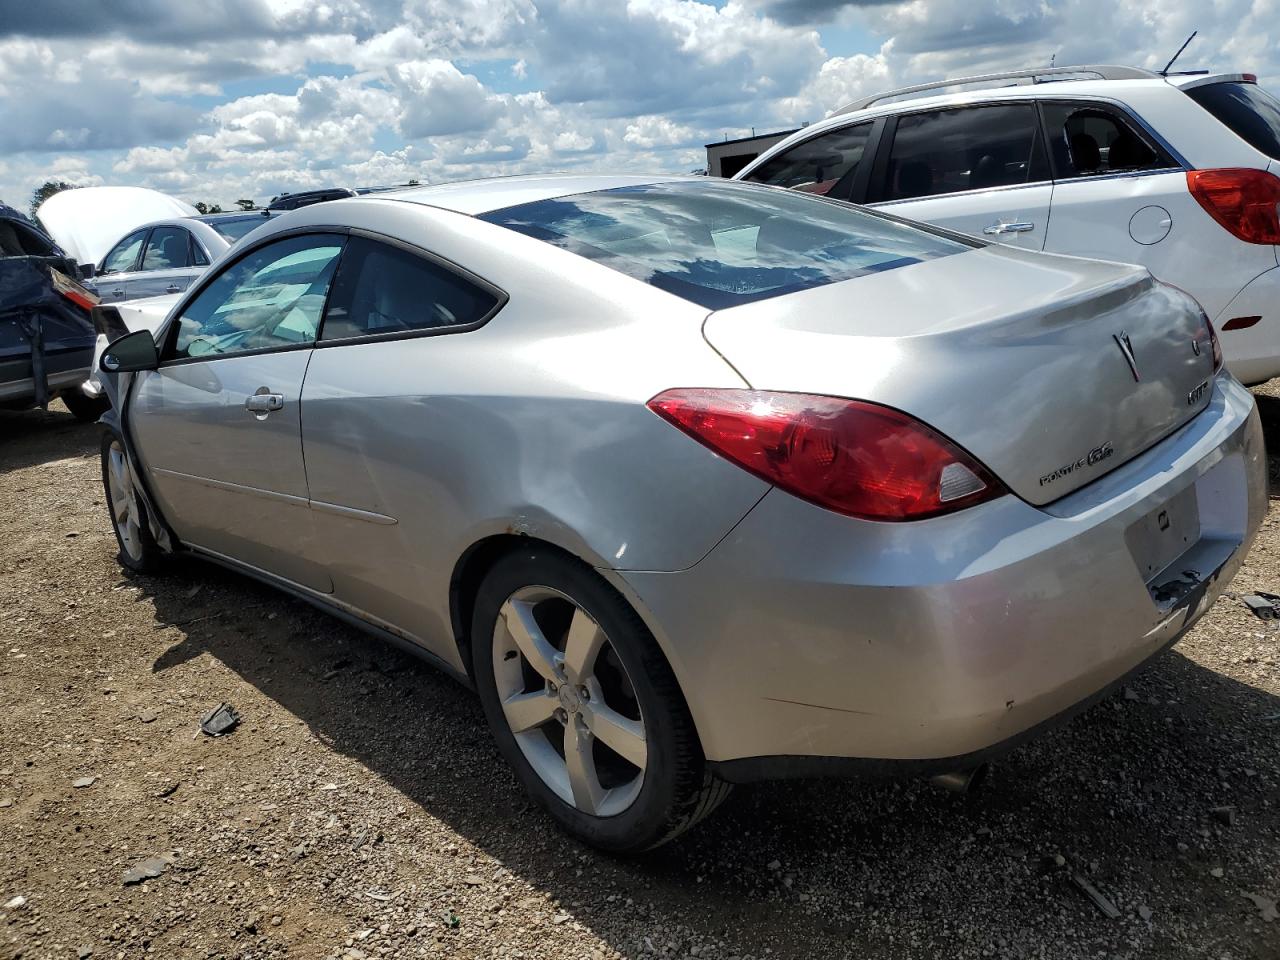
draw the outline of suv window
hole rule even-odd
[[[315,340],[328,291],[345,237],[329,234],[314,234],[287,238],[261,247],[227,267],[189,304],[179,320],[173,347],[165,359],[213,357],[237,353],[310,344]]]
[[[1116,111],[1094,104],[1043,102],[1046,129],[1049,136],[1056,178],[1061,179],[1174,167],[1179,164],[1163,150],[1154,146]]]
[[[1254,84],[1238,82],[1210,84],[1189,89],[1186,93],[1197,103],[1248,143],[1271,158],[1280,160],[1280,101]]]
[[[116,245],[104,258],[100,268],[101,273],[132,271],[137,263],[139,253],[148,232],[145,228],[127,236]]]
[[[142,271],[180,268],[190,266],[190,238],[188,232],[181,228],[169,226],[153,228],[144,250],[141,267]]]
[[[464,326],[483,320],[497,304],[498,297],[439,265],[411,252],[362,237],[349,239],[336,280],[320,337],[324,341]]]
[[[989,106],[951,109],[910,114],[899,116],[884,178],[874,199],[884,201],[906,199],[1031,183],[1049,179],[1036,109],[1030,104],[1006,104]]]
[[[749,181],[785,187],[839,199],[851,198],[853,181],[861,164],[873,124],[864,122],[813,137],[768,160],[745,178]]]

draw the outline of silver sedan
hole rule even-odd
[[[1179,638],[1216,599],[1242,562],[1266,507],[1263,439],[1251,395],[1225,372],[1210,323],[1192,299],[1134,267],[1022,252],[781,189],[697,178],[538,177],[444,185],[305,208],[271,221],[181,297],[156,334],[140,330],[111,344],[101,362],[114,401],[102,447],[104,480],[124,566],[152,573],[183,551],[244,571],[425,657],[478,691],[500,749],[532,796],[574,835],[609,851],[636,852],[667,841],[713,810],[734,783],[769,777],[893,772],[965,776],[1026,735],[1069,717]]]

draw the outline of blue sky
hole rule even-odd
[[[1269,83],[1280,77],[1276,0],[1135,0],[1122,4],[1097,0],[917,0],[907,3],[828,0],[334,0],[202,0],[197,4],[157,0],[45,0],[20,6],[12,0],[0,21],[0,199],[24,208],[33,188],[45,180],[151,186],[191,201],[265,200],[278,192],[321,186],[445,180],[549,170],[642,170],[686,172],[705,164],[705,142],[817,120],[850,98],[902,83],[1047,63],[1117,62],[1160,67],[1193,28],[1201,31],[1185,65],[1256,71]]]

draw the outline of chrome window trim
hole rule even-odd
[[[885,201],[878,201],[866,204],[868,207],[881,208],[901,204],[952,197],[993,194],[1054,185],[1055,181],[1051,179],[1019,184],[1010,184],[998,187],[982,188],[931,194],[919,197],[907,198]]]

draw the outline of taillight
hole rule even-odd
[[[1280,244],[1280,179],[1264,170],[1240,168],[1233,169],[1189,170],[1186,175],[1190,192],[1210,216],[1236,237],[1247,242],[1261,244]]]
[[[655,396],[648,404],[650,409],[704,445],[766,481],[819,506],[854,517],[886,521],[914,520],[954,511],[1004,494],[1004,488],[979,462],[941,435],[905,414],[877,404],[826,396],[730,389],[672,389]]]
[[[1215,329],[1211,321],[1205,313],[1203,318],[1208,330],[1209,338],[1212,352],[1213,364],[1213,368],[1215,373],[1221,370],[1224,363],[1223,355],[1219,339]]]

